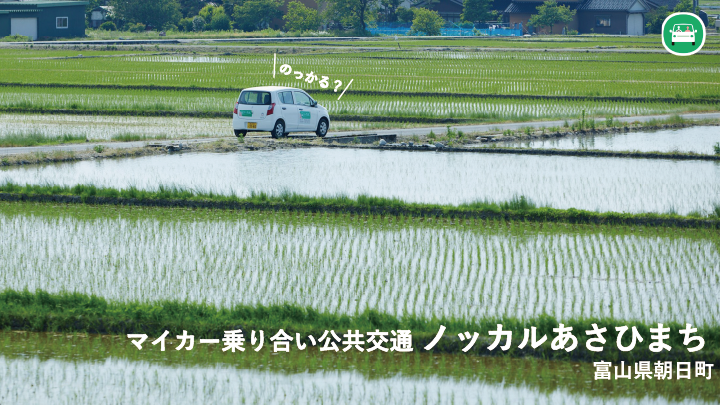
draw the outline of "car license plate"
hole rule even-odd
[[[257,127],[257,123],[253,122],[248,122],[247,124],[247,128],[250,129],[256,129]]]

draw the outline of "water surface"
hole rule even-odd
[[[720,204],[720,164],[711,162],[634,159],[449,153],[313,148],[266,150],[222,154],[204,153],[152,156],[128,159],[89,161],[43,166],[7,168],[0,170],[0,182],[67,185],[92,184],[105,187],[154,189],[162,185],[248,197],[252,191],[276,194],[286,191],[313,196],[347,195],[353,197],[360,194],[401,199],[410,202],[457,204],[479,201],[505,201],[523,195],[540,205],[563,208],[624,212],[674,212],[686,214],[692,211],[712,212],[714,204]]]

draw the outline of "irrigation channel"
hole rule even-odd
[[[59,206],[0,202],[0,258],[0,289],[81,292],[120,302],[188,301],[228,308],[238,305],[280,305],[288,303],[336,314],[355,314],[371,309],[395,316],[442,317],[471,321],[489,317],[530,319],[547,313],[560,321],[590,317],[652,323],[672,321],[713,326],[720,324],[720,307],[717,294],[720,283],[720,256],[717,231],[708,229],[640,228],[527,223],[485,222],[449,225],[409,218],[399,222],[345,215],[318,216],[290,213],[174,210],[80,205]]]
[[[641,132],[619,132],[606,134],[575,136],[556,138],[546,138],[506,142],[484,143],[479,146],[486,147],[498,146],[505,147],[521,147],[555,149],[581,149],[619,151],[664,152],[679,151],[710,155],[715,153],[714,146],[720,143],[720,126],[698,126],[686,128]]]
[[[332,403],[429,403],[510,404],[531,402],[538,404],[597,404],[610,402],[624,404],[664,404],[680,401],[686,404],[714,403],[719,380],[663,381],[593,381],[594,368],[591,364],[527,359],[412,353],[319,352],[316,348],[276,354],[271,351],[232,353],[197,344],[192,351],[173,351],[178,342],[168,338],[169,349],[163,353],[150,346],[139,352],[121,336],[84,335],[18,332],[0,332],[0,380],[0,399],[9,403],[50,403],[56,398],[73,398],[73,402],[142,404],[153,403],[309,403],[320,399]],[[105,387],[100,392],[87,387]]]
[[[160,185],[245,197],[256,191],[274,194],[289,192],[312,196],[367,195],[400,199],[409,202],[456,204],[484,201],[507,201],[523,195],[537,204],[551,207],[635,213],[647,212],[687,214],[693,212],[708,214],[720,200],[720,165],[714,162],[577,157],[539,156],[492,154],[415,153],[406,151],[312,148],[291,149],[215,154],[194,153],[113,160],[89,161],[34,167],[13,167],[0,170],[0,183],[73,185],[86,184],[117,188],[157,189]]]

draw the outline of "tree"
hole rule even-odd
[[[233,19],[236,23],[236,26],[245,31],[252,31],[267,28],[272,19],[281,17],[282,13],[280,9],[284,1],[280,0],[247,0],[241,5],[236,5],[233,14]]]
[[[380,5],[378,9],[377,18],[378,21],[387,22],[396,22],[398,19],[396,12],[402,0],[380,0]]]
[[[398,19],[398,21],[403,22],[411,22],[414,18],[414,13],[413,9],[409,9],[402,6],[401,6],[396,9],[396,15]]]
[[[529,21],[529,25],[537,27],[550,27],[550,32],[552,35],[553,26],[558,23],[566,23],[571,21],[575,15],[576,11],[574,10],[570,10],[569,6],[559,6],[555,0],[546,0],[543,4],[537,7],[538,14],[531,17]]]
[[[340,22],[344,26],[353,26],[356,32],[360,35],[366,35],[367,32],[365,28],[366,18],[366,14],[368,10],[373,9],[378,6],[378,0],[327,0],[328,7],[327,14],[330,19]]]
[[[231,29],[231,23],[230,19],[225,12],[224,8],[220,6],[215,6],[212,4],[208,4],[200,10],[198,14],[206,23],[206,29],[218,31],[221,30],[227,30]]]
[[[187,18],[191,18],[196,15],[198,15],[199,11],[205,6],[205,2],[202,0],[178,0],[180,7],[181,12],[183,16]]]
[[[445,20],[435,11],[422,8],[416,8],[414,11],[414,17],[411,32],[415,33],[420,32],[428,36],[437,36],[441,34],[441,29],[445,24]]]
[[[204,29],[206,24],[204,19],[203,18],[199,16],[195,16],[192,21],[192,30],[195,32],[202,32]]]
[[[210,29],[216,31],[226,31],[231,29],[231,21],[229,17],[225,13],[221,7],[222,12],[216,12],[213,16],[210,23]]]
[[[464,21],[476,22],[484,22],[490,20],[491,16],[490,10],[491,6],[491,0],[464,0],[463,5],[463,11],[460,18]]]
[[[288,3],[287,13],[282,17],[285,22],[285,29],[288,31],[300,32],[317,30],[320,24],[320,21],[318,11],[307,7],[299,1],[295,0]]]
[[[667,6],[662,6],[653,10],[646,15],[646,26],[648,30],[648,33],[655,34],[660,34],[661,32],[663,23],[669,14]]]
[[[684,12],[693,13],[694,9],[693,4],[691,0],[680,0],[677,4],[673,10],[673,12]]]
[[[180,6],[177,0],[112,0],[112,4],[115,8],[115,14],[125,23],[142,23],[157,28],[163,27],[167,23],[177,24],[181,18]]]

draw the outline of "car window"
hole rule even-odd
[[[255,91],[243,91],[240,96],[238,103],[240,104],[255,105],[271,105],[271,96],[269,92]]]
[[[306,93],[298,92],[294,92],[295,104],[309,106],[311,105],[311,101],[310,97],[305,94]]]
[[[286,92],[281,92],[279,93],[279,97],[282,103],[287,104],[292,104],[294,103],[291,91],[284,91]]]

